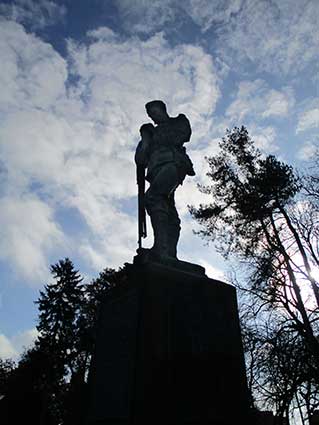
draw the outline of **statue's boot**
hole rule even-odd
[[[166,212],[160,211],[156,211],[151,214],[151,221],[153,229],[154,237],[154,244],[151,249],[151,253],[152,257],[158,260],[164,259],[168,257],[168,216]]]

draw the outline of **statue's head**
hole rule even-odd
[[[166,121],[169,117],[167,113],[166,106],[164,102],[160,100],[156,100],[149,102],[145,105],[146,111],[149,117],[157,124]]]
[[[150,140],[152,138],[153,134],[154,127],[153,124],[147,123],[149,124],[143,124],[140,128],[140,133],[142,138]]]

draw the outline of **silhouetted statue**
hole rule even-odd
[[[173,118],[168,116],[165,103],[159,100],[155,100],[145,105],[147,113],[155,124],[145,124],[140,127],[141,140],[137,147],[135,156],[138,172],[139,193],[144,192],[143,183],[145,169],[147,169],[146,180],[151,184],[145,194],[145,208],[150,216],[154,235],[154,244],[149,253],[152,259],[161,260],[168,258],[176,258],[176,250],[180,232],[180,220],[175,205],[174,195],[177,187],[182,184],[187,175],[194,176],[195,174],[192,163],[183,144],[189,141],[191,136],[191,127],[187,118],[183,113]],[[139,254],[145,252],[141,247],[141,237],[146,237],[146,228],[143,219],[143,212],[142,197],[139,196],[140,203],[139,210]]]

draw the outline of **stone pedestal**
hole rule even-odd
[[[319,425],[319,412],[317,409],[312,416],[310,418],[310,425]]]
[[[257,411],[259,412],[255,412],[255,424],[258,425],[275,425],[275,419],[273,413],[270,411]]]
[[[238,317],[235,288],[197,273],[186,272],[156,263],[131,266],[127,285],[113,289],[101,309],[95,354],[90,373],[90,402],[88,425],[142,424],[153,425],[223,425],[248,424],[248,402],[244,362]]]

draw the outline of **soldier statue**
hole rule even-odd
[[[154,100],[145,105],[147,114],[155,124],[145,124],[140,127],[141,140],[136,148],[135,161],[137,165],[138,174],[139,194],[142,186],[142,196],[144,192],[143,179],[145,175],[144,170],[147,170],[145,179],[151,184],[145,194],[144,203],[139,195],[140,204],[138,208],[145,208],[150,217],[154,235],[154,245],[148,252],[151,259],[159,261],[167,259],[177,259],[177,245],[180,233],[180,220],[175,205],[174,195],[177,187],[182,184],[187,175],[194,176],[195,174],[192,163],[183,144],[189,141],[191,136],[191,129],[189,121],[184,114],[180,114],[176,117],[170,117],[167,112],[165,103],[160,100]],[[146,236],[146,229],[144,224],[139,221],[139,241]],[[139,244],[138,255],[146,251]]]

